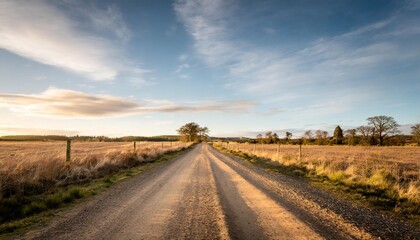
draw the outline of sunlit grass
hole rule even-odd
[[[145,148],[129,154],[130,162],[134,156],[142,156],[137,158],[138,164],[133,167],[126,167],[132,165],[123,165],[119,168],[112,168],[115,172],[110,172],[109,169],[101,174],[91,174],[89,179],[85,179],[81,184],[79,181],[73,182],[69,182],[65,185],[58,185],[42,188],[45,190],[39,194],[29,192],[25,195],[19,194],[0,199],[0,234],[9,233],[30,226],[35,223],[43,221],[51,214],[49,210],[63,207],[81,198],[92,196],[118,182],[152,168],[179,155],[184,153],[190,144],[179,143],[165,144],[162,150],[162,144],[150,144],[144,143],[143,147],[148,146],[150,153],[145,152]],[[112,152],[112,157],[118,156],[118,160],[113,163],[124,161],[124,154],[120,155],[116,152]],[[106,166],[102,160],[95,164],[101,164],[102,167]],[[71,164],[67,164],[67,168],[71,170]]]
[[[189,144],[179,142],[151,143],[144,142],[138,143],[135,152],[133,148],[133,143],[120,143],[98,142],[94,143],[86,142],[76,142],[72,144],[72,158],[70,162],[65,161],[66,142],[0,142],[0,200],[5,198],[32,195],[48,191],[57,187],[64,186],[75,183],[83,183],[119,170],[128,168],[152,161],[158,157],[170,151],[176,151],[188,146]]]
[[[303,145],[301,154],[299,154],[299,145],[260,145],[232,143],[214,143],[215,146],[226,148],[236,153],[241,152],[252,158],[267,159],[280,164],[301,175],[322,177],[327,179],[331,182],[347,186],[348,191],[360,193],[361,195],[374,200],[378,204],[382,204],[387,208],[393,208],[394,211],[410,214],[420,215],[420,171],[419,167],[420,155],[420,148],[415,146],[407,147],[375,147],[353,146],[329,146]]]

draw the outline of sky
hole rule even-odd
[[[0,0],[0,135],[24,134],[96,135],[119,136],[135,135],[148,136],[176,134],[176,129],[188,122],[195,122],[210,129],[210,135],[255,137],[259,132],[274,131],[282,137],[287,130],[298,136],[307,130],[327,130],[330,134],[338,124],[345,130],[367,124],[366,118],[381,115],[392,116],[400,125],[403,132],[409,132],[410,126],[420,122],[420,0],[320,0],[316,1],[286,0],[160,0],[30,0]]]

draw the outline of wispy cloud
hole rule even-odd
[[[193,0],[180,0],[174,5],[176,12],[183,22],[188,31],[193,37],[195,40],[195,47],[201,57],[209,64],[213,66],[219,66],[230,61],[235,59],[235,46],[232,42],[229,41],[229,31],[227,27],[225,18],[228,13],[229,15],[230,1],[214,0],[197,1]]]
[[[39,128],[35,128],[15,127],[4,127],[0,126],[0,136],[9,135],[62,135],[73,136],[79,134],[79,132],[78,131],[68,130],[57,129]]]
[[[322,84],[329,84],[364,78],[366,74],[379,67],[385,67],[406,60],[420,58],[420,54],[413,54],[413,43],[404,46],[397,40],[406,37],[400,34],[396,37],[384,34],[392,32],[405,25],[405,29],[413,30],[417,23],[413,21],[407,21],[402,15],[396,14],[376,23],[372,23],[338,36],[320,39],[293,53],[287,53],[267,47],[255,46],[241,39],[236,39],[228,23],[235,14],[229,11],[233,9],[234,1],[213,1],[179,0],[175,5],[175,11],[187,30],[195,41],[195,49],[199,56],[210,66],[223,68],[227,70],[230,81],[228,86],[245,91],[267,93],[281,93],[290,92],[292,87],[300,91],[299,87],[307,87]]]
[[[252,108],[256,106],[255,102],[236,100],[228,100],[205,102],[189,102],[179,103],[167,100],[150,100],[136,101],[129,99],[105,95],[97,95],[64,89],[50,88],[40,94],[12,94],[0,93],[0,106],[3,106],[13,111],[29,114],[74,117],[95,117],[132,115],[153,112],[172,113],[170,112],[185,113],[216,112],[223,112],[246,113]]]
[[[174,74],[178,76],[183,79],[188,79],[189,77],[189,75],[184,72],[192,66],[187,63],[181,63],[178,67],[174,72]]]
[[[180,63],[176,70],[172,73],[175,75],[181,78],[182,79],[189,79],[190,77],[189,73],[187,72],[190,67],[191,69],[192,65],[189,63],[188,62],[189,56],[185,54],[181,54],[178,58],[178,60]]]
[[[27,1],[15,0],[5,0],[0,2],[0,47],[16,54],[44,64],[55,66],[87,77],[96,80],[113,80],[120,72],[127,71],[132,67],[124,63],[117,44],[107,38],[86,29],[87,23],[75,19],[73,15],[63,11],[55,3],[42,0]],[[123,22],[121,15],[115,7],[111,6],[103,10],[92,8],[72,8],[72,11],[89,18],[87,22],[98,30],[111,31],[120,39],[127,41],[130,36],[130,32]]]
[[[76,9],[83,9],[85,10],[84,14],[90,19],[94,26],[105,31],[109,31],[114,33],[116,37],[120,39],[124,42],[128,42],[132,36],[132,32],[130,30],[126,25],[122,15],[118,8],[114,5],[110,5],[103,9],[98,8],[88,9],[82,7],[84,6],[80,6]]]

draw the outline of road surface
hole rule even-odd
[[[301,180],[291,177],[268,172],[221,153],[206,144],[199,144],[193,150],[182,156],[114,186],[91,199],[65,211],[46,226],[31,231],[19,237],[25,239],[374,239],[380,237],[384,239],[415,239],[419,232],[411,226],[392,220],[366,209],[356,207],[310,186]]]

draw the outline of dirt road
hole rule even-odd
[[[378,214],[354,207],[334,198],[326,193],[322,193],[303,182],[283,175],[269,173],[222,154],[205,144],[200,144],[183,156],[121,183],[88,201],[64,212],[47,226],[27,233],[20,238],[27,239],[374,239],[378,237],[386,238],[411,239],[418,237],[418,231],[409,226],[388,219]],[[359,217],[358,210],[362,211],[368,220]],[[372,221],[380,221],[380,223],[368,223]],[[354,215],[347,213],[356,211]]]

